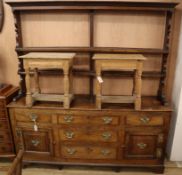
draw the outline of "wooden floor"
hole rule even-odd
[[[79,167],[66,167],[61,170],[57,169],[59,168],[55,166],[45,166],[31,165],[24,169],[23,170],[23,175],[136,175],[154,175],[154,173],[148,172],[141,169],[130,169],[128,168],[124,169],[119,173],[114,172],[112,169],[107,168],[103,168]],[[164,175],[182,175],[182,168],[177,168],[175,163],[167,162],[166,165],[166,167]],[[0,163],[0,175],[6,175],[5,170],[7,166],[8,168],[8,164]]]

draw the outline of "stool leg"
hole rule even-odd
[[[73,74],[71,68],[70,70],[69,73],[70,71],[69,84],[69,94],[72,95],[73,93]]]
[[[35,87],[35,93],[40,93],[39,79],[38,70],[37,68],[34,69],[34,73]]]
[[[136,92],[135,106],[135,110],[140,110],[141,108],[141,91],[142,81],[141,77],[142,73],[142,62],[140,61],[138,61],[138,65],[135,73],[135,86],[136,90],[135,88]]]
[[[68,109],[70,105],[69,96],[69,88],[70,90],[69,85],[69,80],[68,73],[68,69],[64,69],[64,108]]]
[[[135,96],[136,96],[136,76],[135,78],[136,74],[136,70],[134,70],[134,74],[133,83],[132,95]]]
[[[101,100],[102,94],[101,95],[102,91],[101,93],[102,89],[101,83],[98,82],[97,77],[101,76],[101,70],[99,66],[97,66],[97,61],[96,63],[96,83],[95,81],[96,85],[96,107],[99,109],[101,109],[101,106],[102,102]]]
[[[25,70],[26,76],[25,76],[26,90],[26,105],[31,106],[32,106],[32,97],[31,93],[30,80],[30,75],[29,68],[26,68]]]

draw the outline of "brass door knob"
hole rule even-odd
[[[36,121],[38,117],[36,114],[30,114],[30,116],[29,116],[32,122],[36,122]]]
[[[147,144],[143,143],[138,143],[137,146],[141,149],[145,149],[147,146]]]
[[[36,140],[32,140],[31,143],[34,144],[32,145],[36,147],[37,146],[40,144],[40,141]]]

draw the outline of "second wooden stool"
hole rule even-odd
[[[96,80],[96,105],[98,109],[102,109],[101,108],[102,103],[134,103],[135,105],[135,110],[140,110],[141,108],[141,82],[142,84],[141,78],[142,72],[143,62],[146,58],[142,55],[138,54],[96,54],[92,57],[95,61],[95,67],[97,79],[100,79],[102,71],[115,71],[119,70],[126,71],[131,70],[135,72],[133,90],[133,94],[130,96],[106,96],[102,95],[102,83]]]
[[[26,75],[25,79],[26,83],[26,105],[31,106],[32,106],[33,102],[36,101],[50,101],[63,102],[64,104],[64,108],[68,108],[70,107],[70,103],[73,98],[73,94],[71,94],[71,88],[70,84],[72,81],[71,77],[72,72],[71,71],[73,59],[75,55],[74,53],[43,53],[39,52],[41,53],[31,53],[18,57],[23,60],[23,62]],[[41,94],[40,88],[39,85],[38,70],[42,70],[40,69],[61,69],[63,70],[64,78],[64,93],[63,95],[51,94]],[[30,77],[30,71],[34,71],[35,86],[35,92],[33,93],[31,92]]]

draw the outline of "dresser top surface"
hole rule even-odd
[[[31,52],[25,55],[20,56],[19,58],[22,59],[66,59],[64,60],[69,59],[73,59],[75,55],[75,53],[59,53],[53,52],[49,53],[45,52]]]
[[[133,3],[138,2],[154,3],[178,3],[181,1],[179,0],[7,0],[5,1],[9,3],[13,2],[14,4],[14,2],[18,3],[25,2],[135,2]]]
[[[65,110],[87,111],[100,111],[100,110],[96,108],[94,100],[89,98],[89,96],[85,95],[75,95],[75,100],[74,98],[72,105],[71,103],[71,108]],[[155,98],[157,97],[142,97],[142,109],[139,111],[172,111],[172,109],[170,105],[168,106],[164,106]],[[111,112],[116,111],[120,112],[125,111],[135,111],[134,108],[133,104],[104,104],[102,110],[103,111],[109,111]],[[30,108],[39,109],[53,109],[64,110],[62,103],[52,102],[35,102],[37,103]],[[12,102],[7,106],[10,108],[29,108],[29,107],[25,105],[25,99],[24,97],[22,98],[16,102]]]
[[[146,58],[141,54],[95,54],[92,59],[97,60],[146,60]]]

